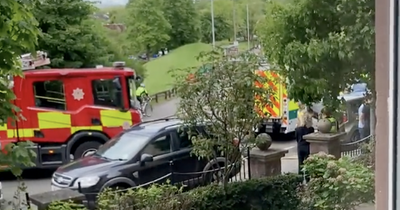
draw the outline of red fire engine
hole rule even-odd
[[[99,146],[129,126],[141,122],[142,118],[141,113],[132,107],[131,102],[135,87],[135,71],[124,66],[124,62],[115,62],[113,67],[100,67],[85,69],[34,69],[39,66],[49,65],[50,61],[45,52],[38,52],[36,57],[29,54],[21,56],[24,77],[18,77],[10,78],[10,86],[18,98],[12,102],[21,109],[21,115],[27,119],[16,122],[10,121],[0,127],[0,141],[2,148],[8,143],[29,140],[36,144],[34,149],[37,154],[36,164],[37,168],[57,167],[97,150]]]

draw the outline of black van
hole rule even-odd
[[[51,186],[53,191],[65,188],[76,189],[80,188],[83,193],[97,193],[108,187],[122,189],[148,185],[152,183],[163,183],[169,180],[175,183],[184,183],[190,180],[194,180],[205,181],[205,174],[210,181],[217,178],[218,172],[224,164],[229,162],[224,155],[210,160],[199,158],[191,154],[192,146],[188,133],[188,129],[182,126],[182,122],[178,119],[161,119],[153,121],[140,123],[122,132],[102,146],[94,154],[82,158],[63,166],[59,167],[53,175]],[[232,177],[239,173],[241,166],[239,161],[239,163],[229,164],[235,166],[230,175]],[[200,125],[195,129],[190,129],[198,132],[204,132],[204,125]],[[211,171],[211,173],[201,173],[205,171]],[[239,148],[237,155],[240,155]]]

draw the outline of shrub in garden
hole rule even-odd
[[[254,210],[262,210],[266,209],[271,210],[295,210],[300,204],[301,199],[298,197],[297,190],[298,187],[302,181],[302,178],[297,175],[291,174],[283,175],[258,179],[253,179],[242,182],[235,182],[227,184],[225,188],[220,185],[212,185],[196,189],[188,193],[192,198],[192,210],[245,210],[249,209]]]
[[[120,193],[107,190],[99,195],[97,210],[123,210],[127,209],[154,210],[243,210],[247,209],[256,210],[295,210],[300,204],[301,200],[298,196],[297,189],[303,179],[297,175],[289,174],[273,177],[248,180],[249,181],[229,183],[224,187],[223,185],[210,185],[205,187],[201,187],[188,192],[182,192],[183,188],[179,188],[168,184],[160,185],[153,185],[148,188],[141,188],[133,190],[129,190],[124,193]],[[73,204],[70,202],[56,202],[51,205],[49,210],[66,210],[85,209],[80,205]]]
[[[189,195],[181,191],[184,189],[168,184],[156,185],[156,184],[146,188],[129,189],[125,191],[115,191],[108,189],[99,194],[96,210],[132,210],[136,209],[145,210],[176,210],[189,209],[192,203]],[[86,210],[85,206],[80,204],[75,204],[72,202],[55,202],[47,209],[52,210]]]
[[[58,201],[53,203],[48,207],[48,210],[87,210],[83,204],[77,204],[71,201],[61,202]]]
[[[373,170],[375,170],[375,140],[374,138],[370,138],[372,139],[367,143],[361,146],[361,154],[353,160],[364,165],[371,168]]]
[[[323,153],[319,153],[309,157],[305,162],[304,169],[310,177],[310,181],[302,188],[303,196],[302,197],[307,209],[324,210],[351,210],[363,203],[372,202],[374,199],[374,172],[368,167],[354,161],[348,157],[343,157],[338,160],[333,156]]]
[[[179,188],[168,183],[167,184],[157,185],[153,185],[148,188],[138,188],[134,190],[130,189],[124,193],[117,193],[111,190],[107,190],[100,194],[98,198],[98,210],[119,210],[124,209],[157,210],[173,210],[190,209],[191,204],[191,200],[189,196],[182,192],[183,188]]]

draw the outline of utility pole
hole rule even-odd
[[[211,0],[211,17],[212,33],[212,45],[214,49],[215,47],[215,31],[214,16],[214,0]]]
[[[247,36],[248,46],[248,50],[250,50],[250,32],[249,17],[249,6],[250,5],[246,4],[246,8],[247,24]]]
[[[234,35],[233,33],[234,37],[233,40],[234,42],[237,41],[236,35],[237,37],[236,24],[236,7],[235,0],[232,0],[233,10],[233,29],[234,33],[233,31]]]

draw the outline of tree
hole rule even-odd
[[[214,2],[213,6],[214,8],[214,17],[215,37],[216,41],[219,41],[229,39],[233,37],[233,24],[232,26],[233,21],[232,16],[233,18],[233,5],[231,0],[219,0]],[[204,42],[209,43],[212,41],[212,37],[211,8],[211,1],[199,1],[195,5],[200,14],[201,26],[201,40]]]
[[[293,99],[309,104],[323,100],[327,106],[337,107],[338,102],[337,96],[341,91],[358,80],[362,80],[361,74],[366,73],[373,80],[375,66],[374,61],[375,54],[374,31],[374,1],[370,0],[353,1],[339,0],[330,1],[324,0],[297,0],[292,4],[284,4],[277,2],[270,2],[267,9],[268,12],[259,33],[264,46],[264,51],[268,60],[288,78],[289,88],[289,96]]]
[[[249,1],[245,0],[247,1],[240,1],[235,5],[236,9],[237,17],[237,30],[238,34],[236,34],[240,37],[247,37],[247,27],[249,28],[250,35],[250,39],[255,32],[257,23],[261,21],[264,18],[266,11],[265,12],[266,2],[262,0],[257,0]],[[247,25],[247,5],[248,7],[248,22],[249,24]]]
[[[233,36],[232,35],[232,29],[231,25],[226,18],[222,15],[215,14],[214,17],[215,41],[219,41],[228,39]],[[207,43],[211,43],[212,41],[212,25],[211,14],[208,10],[207,12],[204,12],[201,16],[201,41]]]
[[[188,79],[188,75],[197,69],[192,68],[173,71],[177,90],[177,95],[181,99],[178,111],[178,115],[186,125],[195,125],[200,122],[208,122],[206,129],[208,136],[199,136],[192,140],[193,146],[193,152],[199,157],[210,159],[216,158],[215,148],[223,152],[225,159],[225,166],[240,162],[241,156],[237,155],[236,151],[244,152],[247,147],[251,147],[255,141],[253,133],[253,126],[257,125],[260,121],[260,117],[258,112],[253,110],[256,104],[255,95],[260,97],[257,97],[260,103],[266,105],[270,104],[269,97],[272,92],[272,87],[259,88],[253,83],[267,84],[266,78],[258,76],[254,71],[259,68],[258,58],[254,55],[244,54],[232,57],[228,57],[222,56],[223,50],[218,49],[211,52],[203,53],[199,56],[199,62],[209,71],[202,71],[198,70],[195,74],[194,78]],[[232,168],[225,167],[223,181],[227,183]],[[239,144],[244,147],[238,147]]]
[[[127,10],[125,6],[117,6],[113,7],[101,9],[103,10],[100,12],[104,13],[104,12],[109,14],[110,22],[111,23],[118,23],[125,24],[128,18],[128,15]]]
[[[149,57],[152,52],[157,52],[162,48],[166,47],[167,42],[170,40],[170,36],[171,26],[167,20],[163,11],[163,0],[136,0],[126,6],[131,17],[128,20],[128,36],[129,40],[133,43],[133,47],[141,51],[145,51]]]
[[[228,24],[229,30],[225,32],[230,35],[226,39],[234,36],[234,24],[236,28],[236,35],[238,38],[243,37],[247,37],[247,15],[246,6],[249,5],[249,23],[250,35],[253,35],[256,27],[257,23],[264,18],[266,3],[266,1],[262,0],[251,0],[253,1],[245,0],[219,0],[214,2],[214,13],[215,17],[219,17],[224,22]],[[211,5],[210,1],[201,1],[196,4],[196,6],[202,15],[210,14],[211,10]],[[220,31],[216,25],[215,29]]]
[[[68,67],[72,68],[93,67],[99,64],[103,64],[108,57],[105,44],[105,36],[98,31],[93,30],[93,25],[99,24],[94,20],[89,17],[93,14],[94,8],[91,3],[83,0],[72,0],[68,1],[54,0],[43,0],[36,3],[34,14],[38,21],[43,34],[39,39],[37,48],[46,51],[52,60],[51,66],[57,68],[63,68]]]
[[[170,31],[170,40],[168,46],[171,48],[176,48],[183,45],[200,41],[200,20],[199,15],[192,1],[188,0],[175,0],[173,1],[165,1],[164,13],[173,30]]]
[[[22,120],[19,108],[13,105],[12,101],[16,99],[15,95],[9,87],[10,84],[9,77],[17,76],[21,76],[21,63],[19,59],[21,55],[29,52],[33,52],[39,32],[36,21],[32,14],[33,2],[31,1],[7,0],[3,0],[0,6],[0,16],[2,20],[0,24],[0,57],[2,58],[0,61],[0,97],[2,104],[0,111],[0,124],[3,125],[9,120]],[[6,145],[2,145],[0,148],[4,148],[3,152],[0,152],[0,166],[10,170],[15,176],[19,177],[22,173],[21,166],[34,166],[32,159],[36,154],[30,150],[27,150],[27,146],[31,146],[31,142],[23,142],[16,144],[10,143]]]
[[[139,61],[131,59],[129,59],[130,53],[129,44],[127,44],[127,39],[126,34],[125,32],[121,32],[108,29],[109,28],[101,27],[103,28],[99,30],[103,30],[106,35],[107,33],[107,40],[108,52],[107,52],[110,56],[109,62],[105,64],[110,66],[113,62],[118,61],[122,61],[126,62],[126,66],[131,68],[134,69],[136,74],[142,76],[140,77],[144,78],[146,74],[146,70],[143,65]]]

